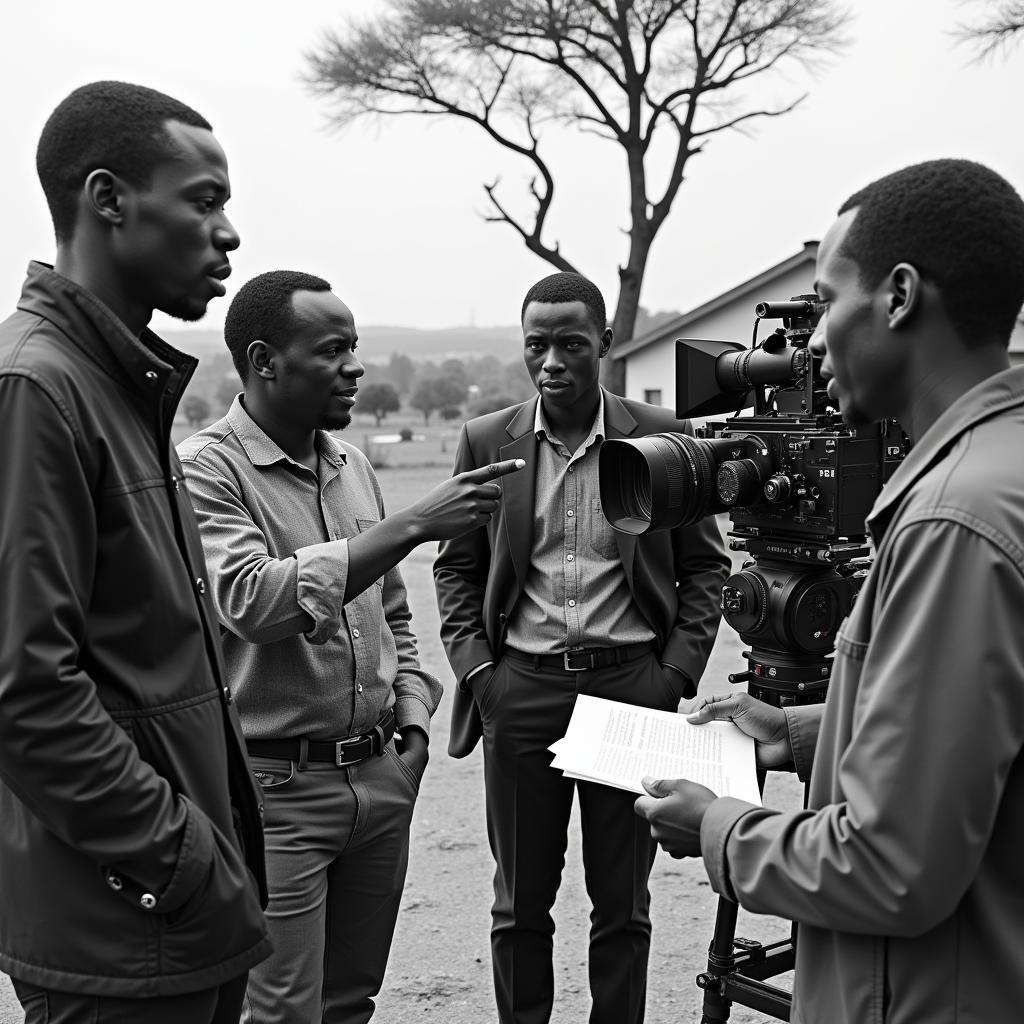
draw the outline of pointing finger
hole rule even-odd
[[[483,483],[523,469],[526,464],[524,459],[514,459],[496,463],[465,472],[462,476],[474,483]]]

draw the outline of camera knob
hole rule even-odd
[[[786,504],[790,499],[792,491],[792,483],[789,477],[783,474],[775,474],[765,482],[763,492],[766,499],[773,504],[779,505]]]
[[[717,494],[722,503],[728,507],[749,505],[757,499],[760,489],[761,477],[754,461],[750,459],[725,461],[720,467],[717,476]]]

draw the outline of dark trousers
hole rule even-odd
[[[12,978],[12,984],[25,1012],[25,1024],[187,1024],[237,1024],[245,991],[246,977],[245,973],[218,987],[178,996],[167,996],[148,998],[128,998],[75,994],[46,989]]]
[[[651,653],[626,664],[578,673],[537,667],[507,652],[489,678],[473,681],[473,691],[482,716],[488,834],[496,865],[491,940],[496,1001],[501,1024],[545,1024],[551,1017],[553,994],[553,908],[564,865],[568,824],[574,791],[579,795],[585,882],[592,905],[589,959],[592,1024],[640,1024],[644,1017],[650,933],[648,880],[656,849],[648,825],[634,814],[635,795],[609,787],[567,779],[550,766],[553,754],[546,748],[564,734],[578,693],[674,711],[681,696]]]

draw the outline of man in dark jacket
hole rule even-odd
[[[36,162],[54,221],[58,254],[54,268],[33,262],[16,312],[0,326],[0,738],[0,966],[11,975],[29,1021],[173,1023],[237,1021],[247,970],[271,950],[259,905],[265,898],[260,807],[223,674],[200,540],[169,434],[177,403],[196,365],[146,328],[155,308],[185,320],[198,320],[230,271],[228,255],[240,242],[223,209],[230,192],[226,160],[203,117],[158,91],[104,81],[79,88],[58,106],[43,129]]]
[[[717,632],[721,588],[729,567],[715,520],[639,537],[614,532],[601,512],[596,461],[603,440],[690,429],[668,410],[608,394],[599,385],[599,368],[612,343],[602,296],[592,283],[578,274],[562,273],[543,278],[528,291],[522,309],[524,361],[540,397],[467,422],[460,437],[454,470],[461,472],[513,457],[525,460],[527,469],[502,481],[502,503],[487,524],[441,544],[434,568],[443,642],[457,680],[449,752],[458,758],[468,755],[482,736],[489,840],[496,864],[491,940],[498,1017],[503,1024],[546,1024],[553,1008],[552,909],[560,882],[573,797],[578,793],[588,894],[593,904],[590,949],[591,1024],[639,1024],[644,1015],[650,933],[648,878],[656,849],[646,828],[636,828],[630,793],[563,777],[551,767],[550,744],[563,736],[578,693],[671,711],[694,693]]]

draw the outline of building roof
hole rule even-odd
[[[655,328],[620,345],[613,345],[610,353],[613,359],[622,359],[654,343],[664,340],[667,336],[675,337],[692,323],[730,304],[751,292],[765,292],[775,279],[805,264],[815,265],[819,243],[818,239],[805,242],[801,251],[721,294],[707,302],[671,320],[660,323]]]

